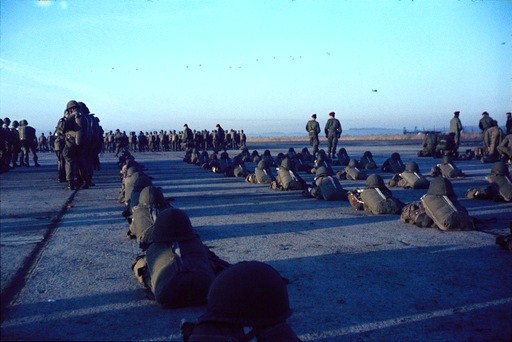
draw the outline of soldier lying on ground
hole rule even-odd
[[[255,261],[236,263],[216,278],[212,284],[208,296],[206,313],[199,317],[197,322],[184,322],[181,326],[183,341],[287,341],[291,342],[300,341],[290,326],[286,323],[286,319],[290,317],[292,312],[289,306],[288,292],[282,278],[276,270],[269,265]]]
[[[368,176],[365,170],[361,170],[358,166],[358,162],[354,159],[351,159],[345,169],[336,173],[336,177],[339,179],[356,180],[363,180],[367,179]]]
[[[208,249],[194,231],[189,218],[183,210],[173,208],[169,208],[162,211],[157,217],[153,226],[145,233],[140,243],[146,255],[138,256],[132,267],[136,277],[139,281],[145,287],[150,298],[154,298],[160,305],[173,308],[200,305],[206,303],[207,294],[215,275],[227,268],[229,264],[219,258]]]
[[[391,187],[397,187],[417,189],[427,189],[429,186],[429,181],[422,175],[416,162],[413,161],[406,164],[404,172],[395,174],[388,182],[387,185]]]
[[[348,199],[353,208],[357,210],[363,210],[375,214],[400,214],[404,204],[399,200],[393,197],[391,192],[385,185],[381,176],[376,174],[371,174],[366,180],[367,187],[364,189],[357,189],[348,193]]]
[[[487,187],[482,189],[472,188],[468,190],[466,197],[470,199],[488,199],[496,201],[505,201],[509,202],[512,201],[512,182],[508,168],[508,167],[503,161],[499,161],[493,164],[490,175],[486,176],[486,180],[490,183]]]
[[[338,179],[338,178],[329,175],[328,170],[323,166],[321,166],[316,169],[316,173],[312,185],[303,191],[303,196],[308,198],[312,198],[321,199],[329,201],[343,200],[347,200],[347,192],[342,186]]]
[[[403,222],[411,223],[421,227],[436,227],[443,231],[448,230],[471,230],[475,229],[474,219],[468,213],[467,209],[460,204],[454,192],[450,180],[441,177],[437,177],[432,180],[426,194],[417,201],[407,204],[402,211],[401,218]]]
[[[455,165],[449,156],[443,156],[442,162],[433,167],[431,171],[431,176],[436,177],[441,176],[445,178],[462,178],[466,175],[457,167]]]

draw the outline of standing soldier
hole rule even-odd
[[[216,140],[214,141],[215,147],[214,145],[214,150],[219,151],[224,148],[225,138],[225,133],[224,129],[219,125],[221,124],[217,124],[216,127],[217,134],[216,135]]]
[[[38,157],[36,152],[37,144],[36,130],[33,127],[29,126],[27,120],[20,120],[20,127],[18,128],[20,139],[21,148],[22,154],[22,165],[29,167],[29,150],[32,154],[33,159],[35,167],[39,167],[40,165],[38,162]]]
[[[44,132],[42,132],[41,135],[38,140],[38,147],[40,152],[48,152],[47,142],[47,138],[44,134]]]
[[[240,148],[245,148],[246,146],[247,138],[245,132],[244,134],[244,130],[240,130]]]
[[[511,112],[507,112],[506,115],[506,120],[505,133],[506,135],[511,134],[512,134],[512,116]]]
[[[307,122],[306,128],[305,128],[309,135],[310,144],[313,148],[313,156],[315,156],[317,151],[318,151],[319,142],[319,138],[318,136],[321,131],[319,123],[316,120],[317,116],[318,115],[314,114],[310,117],[313,118]]]
[[[342,128],[339,120],[335,118],[335,112],[329,112],[329,118],[326,123],[324,131],[325,135],[328,140],[328,157],[332,158],[336,155],[337,142],[340,137],[342,132]]]
[[[13,168],[18,166],[17,162],[21,146],[21,145],[19,133],[18,131],[19,123],[18,121],[14,120],[11,125],[10,133],[11,137],[11,143],[12,148],[11,151],[11,158]]]
[[[188,126],[188,124],[184,124],[184,130],[182,136],[182,145],[183,143],[182,149],[184,150],[188,150],[189,147],[193,147],[194,145],[194,135],[192,131]]]
[[[450,133],[454,133],[454,140],[456,148],[456,150],[459,148],[460,144],[460,133],[463,129],[461,122],[459,118],[460,111],[456,111],[454,112],[454,116],[450,121]]]
[[[59,120],[55,129],[55,133],[54,134],[55,138],[54,143],[54,150],[57,158],[58,174],[58,178],[59,182],[63,183],[67,180],[65,167],[66,163],[64,156],[64,151],[66,143],[66,140],[64,132],[65,130],[65,125],[67,118],[67,114],[65,110],[63,117]]]

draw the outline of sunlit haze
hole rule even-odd
[[[485,110],[503,126],[505,112],[512,110],[512,1],[398,0],[367,1],[317,0],[227,0],[37,1],[1,0],[1,72],[0,115],[15,120],[25,119],[40,132],[52,132],[69,99],[84,101],[100,119],[105,130],[181,130],[185,122],[193,129],[214,129],[217,122],[227,129],[243,129],[251,135],[273,132],[303,132],[307,120],[316,112],[322,128],[330,111],[335,111],[344,129],[372,127],[396,128],[409,127],[447,127],[454,111],[459,109],[463,125],[476,125]]]

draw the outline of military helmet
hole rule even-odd
[[[11,127],[17,128],[19,126],[19,122],[16,120],[14,120],[11,125],[13,126]]]
[[[370,174],[366,180],[366,184],[368,187],[375,188],[381,188],[385,187],[384,181],[383,180],[381,176],[377,174]]]
[[[328,173],[326,168],[327,167],[321,166],[316,169],[315,174],[318,177],[324,177],[328,176]]]
[[[350,159],[350,160],[348,164],[349,167],[357,167],[357,161],[354,159]]]
[[[427,195],[446,196],[455,196],[451,182],[447,179],[442,177],[435,177],[430,183],[429,188],[427,192]]]
[[[410,172],[419,172],[419,168],[418,164],[414,161],[413,161],[406,163],[405,170],[406,170]]]
[[[395,152],[391,154],[391,159],[396,160],[400,160],[401,158],[400,154],[397,152]]]
[[[373,157],[372,153],[369,151],[365,151],[363,155],[364,157],[371,158]]]
[[[509,172],[508,167],[505,162],[501,161],[498,161],[493,164],[491,171],[492,174],[497,175],[508,175]]]
[[[8,125],[6,126],[9,126],[11,122],[10,118],[6,117],[3,119],[3,123],[6,124]]]
[[[304,154],[309,154],[309,151],[307,147],[303,147],[305,148],[302,148],[301,152]]]
[[[147,186],[140,192],[139,199],[139,205],[148,206],[158,208],[165,206],[165,200],[161,188],[156,187],[152,186]]]
[[[283,280],[279,273],[270,265],[256,261],[247,261],[235,264],[221,273],[212,283],[207,298],[207,312],[198,318],[198,322],[222,322],[247,326],[270,326],[286,320],[291,314],[287,290]]]
[[[20,119],[19,125],[22,126],[27,126],[28,124],[27,120],[23,120],[25,119],[21,120]]]
[[[265,150],[263,155],[266,156],[271,156],[271,154],[270,150],[266,149],[268,150]]]
[[[160,212],[155,221],[153,231],[151,237],[152,242],[161,243],[168,243],[184,241],[192,239],[196,237],[189,218],[186,213],[182,210],[174,208],[169,208]]]
[[[90,110],[88,108],[85,103],[81,102],[78,102],[78,106],[80,113],[81,113],[85,115],[86,115],[90,114]]]
[[[66,110],[70,110],[69,109],[74,107],[78,107],[78,105],[77,101],[73,100],[71,100],[67,103],[66,108]]]

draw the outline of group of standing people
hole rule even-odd
[[[330,112],[329,117],[326,123],[324,130],[325,136],[328,142],[327,153],[329,158],[333,158],[336,154],[337,144],[342,132],[342,127],[339,120],[335,118],[335,112]],[[321,131],[320,124],[316,120],[318,115],[313,114],[310,119],[307,123],[305,128],[309,135],[310,144],[313,149],[312,153],[314,156],[318,152],[319,144],[319,135]]]
[[[13,168],[20,166],[30,167],[29,154],[31,152],[34,166],[39,167],[37,152],[38,142],[36,135],[36,131],[33,127],[29,126],[27,120],[12,121],[7,117],[0,120],[0,173],[6,172]]]
[[[55,131],[55,140],[54,149],[57,156],[58,166],[58,181],[67,183],[66,189],[73,190],[78,187],[86,189],[94,185],[92,179],[94,170],[99,170],[99,159],[98,154],[101,152],[103,140],[103,129],[99,124],[100,120],[93,114],[89,110],[85,103],[72,100],[67,103],[63,116],[58,122]]]

